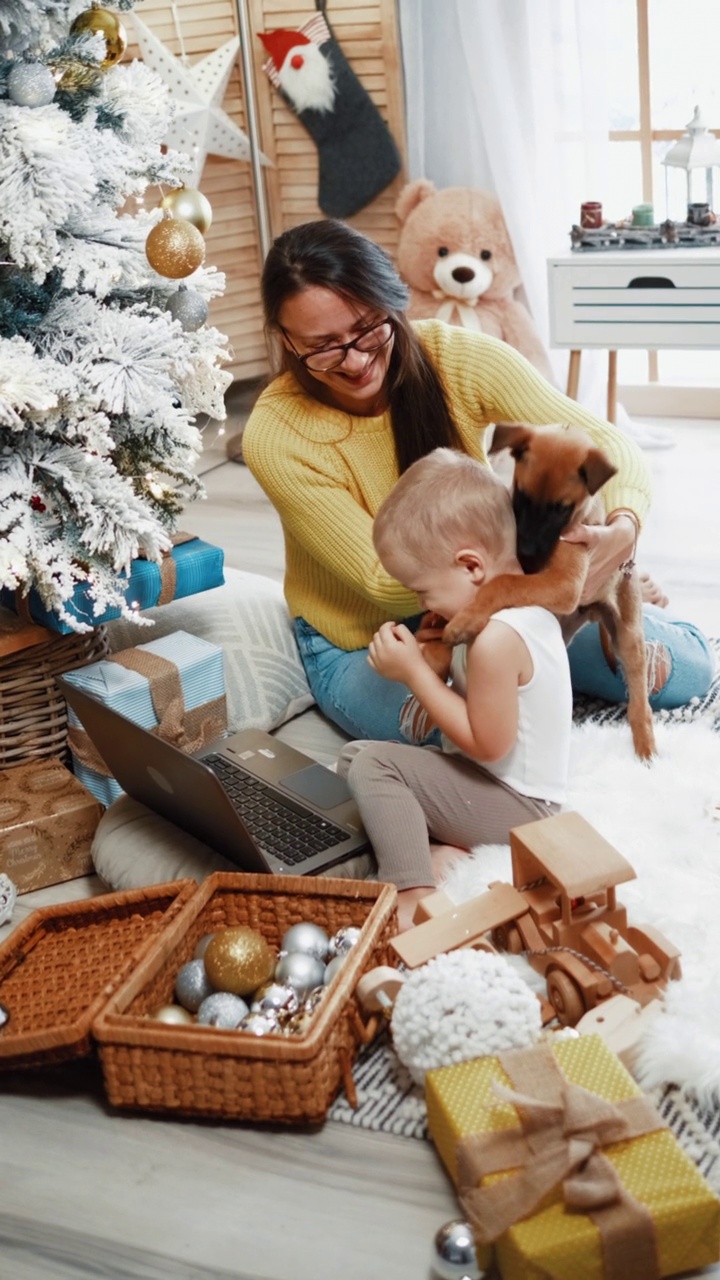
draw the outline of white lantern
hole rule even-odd
[[[687,132],[676,143],[672,144],[662,161],[665,168],[666,217],[671,217],[676,210],[670,208],[669,168],[676,168],[686,170],[686,201],[688,211],[690,206],[707,203],[709,211],[713,211],[713,167],[720,164],[720,141],[705,125],[701,117],[700,107],[696,106],[692,120],[686,126]],[[676,216],[675,221],[683,220]],[[688,220],[692,219],[688,212]]]

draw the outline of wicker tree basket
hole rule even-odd
[[[48,632],[48,639],[29,648],[0,657],[0,770],[52,757],[68,760],[67,734],[68,724],[66,704],[55,683],[54,676],[99,660],[107,655],[109,647],[105,628],[101,626],[87,634],[58,635]]]

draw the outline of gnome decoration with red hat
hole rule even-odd
[[[325,15],[325,0],[315,0],[320,12],[298,30],[282,29],[258,35],[270,56],[262,69],[316,142],[319,159],[318,205],[326,215],[341,218],[350,217],[371,202],[400,173],[401,161],[396,145],[385,122],[353,71],[328,26]]]

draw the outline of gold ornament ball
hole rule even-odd
[[[166,194],[161,201],[161,208],[174,216],[188,221],[199,230],[201,234],[206,235],[212,224],[213,212],[211,204],[202,192],[195,188],[188,188],[183,186]]]
[[[152,1016],[154,1020],[168,1024],[175,1025],[181,1025],[192,1024],[194,1021],[192,1014],[187,1010],[178,1005],[170,1004],[159,1007]]]
[[[205,969],[210,982],[218,990],[241,996],[249,995],[265,983],[273,975],[277,958],[274,951],[257,931],[247,926],[228,927],[216,934],[209,943],[204,957]]]
[[[106,56],[100,65],[104,71],[120,60],[127,49],[128,41],[126,30],[116,14],[103,8],[94,8],[80,14],[73,22],[70,29],[71,35],[77,36],[88,33],[101,33],[106,41]]]
[[[164,219],[151,229],[146,241],[146,255],[150,264],[157,273],[165,277],[176,279],[189,276],[202,265],[205,257],[205,242],[199,230],[190,222],[185,219],[172,217]]]

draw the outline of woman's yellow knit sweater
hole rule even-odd
[[[349,650],[366,647],[379,624],[418,613],[418,599],[385,573],[375,553],[371,533],[373,517],[398,477],[389,412],[377,417],[356,417],[313,400],[288,372],[275,379],[257,400],[243,435],[243,458],[281,516],[286,550],[285,594],[292,617],[301,616],[336,646]],[[416,331],[442,378],[450,408],[468,453],[485,462],[484,439],[486,426],[499,420],[535,424],[569,423],[584,427],[619,469],[603,491],[607,511],[629,507],[642,522],[650,502],[650,480],[643,456],[631,440],[551,387],[515,349],[493,338],[434,320],[416,322]]]

